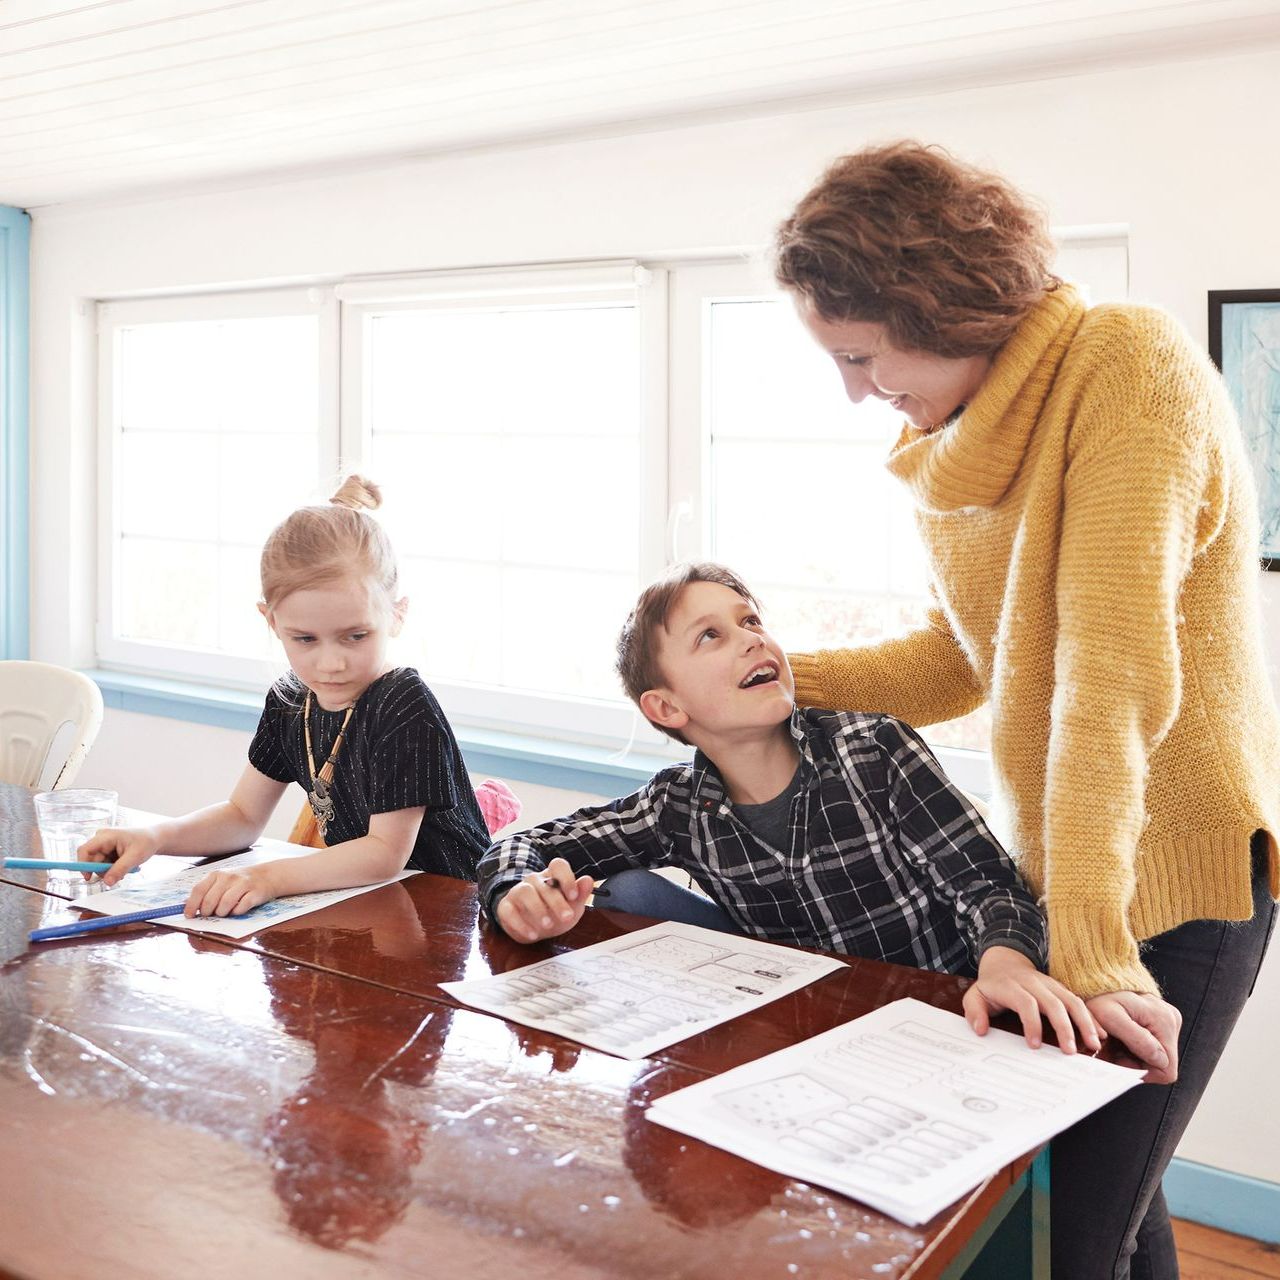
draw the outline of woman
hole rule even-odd
[[[1041,214],[1003,180],[964,166],[937,149],[899,142],[838,160],[778,231],[775,269],[813,336],[837,361],[849,399],[886,398],[907,418],[887,465],[912,493],[937,600],[922,630],[869,647],[792,656],[801,703],[888,712],[920,725],[952,718],[991,703],[993,778],[1013,853],[1048,912],[1052,975],[1086,998],[1096,1020],[1150,1067],[1149,1082],[1061,1136],[1053,1145],[1053,1274],[1068,1279],[1177,1276],[1177,1259],[1159,1182],[1252,987],[1273,926],[1280,854],[1280,728],[1267,684],[1257,616],[1256,510],[1246,461],[1225,391],[1209,364],[1172,319],[1148,307],[1087,305],[1049,270],[1053,249]]]

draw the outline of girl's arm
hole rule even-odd
[[[845,649],[790,654],[798,704],[839,710],[884,712],[918,727],[953,719],[975,710],[985,700],[985,693],[941,609],[936,603],[928,611],[926,624],[915,631],[874,644]]]
[[[371,815],[368,834],[298,858],[272,861],[245,868],[214,870],[191,890],[184,913],[189,917],[240,914],[277,897],[372,884],[387,880],[403,870],[414,848],[426,807],[419,807]]]
[[[243,850],[259,838],[287,785],[270,778],[248,764],[228,800],[178,818],[162,820],[150,826],[134,828],[107,828],[98,832],[77,850],[77,856],[87,860],[108,860],[114,856],[114,863],[101,879],[107,888],[115,885],[133,868],[157,852],[177,856],[203,856]]]

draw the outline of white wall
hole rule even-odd
[[[760,242],[829,158],[869,141],[909,135],[944,143],[964,157],[989,164],[1046,201],[1057,226],[1126,223],[1131,233],[1131,296],[1166,306],[1203,340],[1207,289],[1280,286],[1280,168],[1274,164],[1274,88],[1280,81],[1280,51],[1272,49],[1235,57],[944,93],[889,104],[834,107],[623,137],[474,153],[283,184],[125,204],[37,209],[33,228],[33,657],[75,665],[93,663],[93,353],[84,300],[139,291],[505,262],[654,254]],[[1273,959],[1181,1152],[1189,1158],[1280,1183],[1280,1111],[1257,1101],[1270,1095],[1268,1064],[1280,1058],[1280,964]],[[244,736],[112,712],[85,779],[111,776],[128,801],[172,809],[216,795],[240,765]],[[1264,607],[1273,677],[1280,662],[1280,575],[1264,575]],[[534,817],[557,797],[542,795],[529,808]]]

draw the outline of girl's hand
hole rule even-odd
[[[101,883],[106,887],[114,886],[134,867],[139,865],[157,852],[160,844],[157,832],[152,828],[106,828],[98,831],[78,848],[76,854],[77,859],[87,861],[99,861],[112,864],[101,878]]]
[[[1176,1007],[1153,995],[1128,991],[1118,991],[1093,997],[1088,1002],[1089,1009],[1098,1023],[1119,1040],[1134,1057],[1150,1067],[1143,1083],[1170,1084],[1178,1078],[1178,1039],[1183,1016]]]
[[[594,887],[594,880],[589,875],[575,878],[573,870],[564,858],[555,858],[545,871],[531,872],[501,898],[495,914],[498,922],[505,932],[516,941],[530,943],[565,933],[579,922]]]
[[[196,884],[190,893],[185,906],[184,917],[224,917],[230,915],[241,915],[255,907],[276,897],[277,893],[270,880],[270,863],[248,868],[214,871]]]
[[[1080,1032],[1081,1042],[1088,1051],[1097,1052],[1105,1035],[1091,1014],[1089,1005],[1057,981],[1040,972],[1028,958],[1010,947],[992,946],[983,952],[979,965],[977,981],[966,991],[963,1000],[965,1016],[976,1033],[984,1036],[989,1028],[991,1014],[1007,1009],[1017,1013],[1021,1020],[1028,1045],[1038,1049],[1042,1043],[1042,1016],[1047,1017],[1056,1034],[1059,1047],[1066,1054],[1076,1053],[1076,1027]]]

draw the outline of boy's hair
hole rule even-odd
[[[628,697],[638,706],[643,693],[665,683],[658,661],[658,630],[665,627],[669,616],[685,588],[699,581],[727,586],[758,610],[758,602],[740,578],[729,569],[716,563],[702,562],[681,564],[673,567],[643,591],[622,629],[617,642],[616,669]],[[655,726],[675,740],[687,744],[687,740],[680,732],[660,726]]]
[[[327,505],[306,506],[295,511],[270,533],[260,559],[262,602],[271,611],[288,595],[351,577],[361,578],[384,592],[388,605],[397,598],[398,573],[394,551],[382,526],[363,509],[375,509],[382,504],[379,486],[357,475],[348,476]]]

